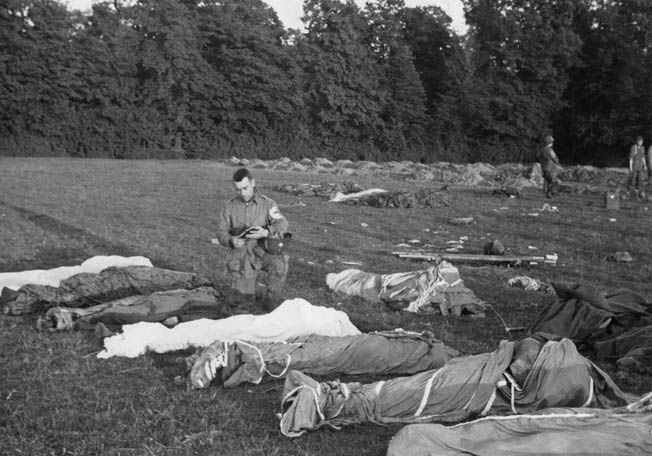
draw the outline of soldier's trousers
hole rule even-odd
[[[640,169],[635,169],[630,173],[629,178],[629,182],[628,184],[632,187],[639,188],[643,186],[644,184],[645,174],[644,170]]]
[[[254,295],[257,291],[261,294],[275,293],[282,287],[285,282],[287,276],[289,259],[288,255],[276,255],[265,253],[260,258],[255,254],[247,252],[245,255],[236,255],[227,261],[227,272],[231,280],[231,288],[245,295]]]
[[[542,173],[544,181],[543,184],[543,191],[546,196],[552,196],[554,193],[554,189],[556,178],[557,180],[556,174],[552,171],[547,170],[543,170]]]

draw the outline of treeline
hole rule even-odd
[[[438,7],[406,7],[403,0],[382,0],[360,7],[352,1],[304,0],[304,31],[285,30],[271,7],[260,0],[117,0],[96,4],[89,15],[68,11],[63,4],[52,0],[0,0],[0,154],[132,158],[303,157],[430,161],[529,161],[544,134],[554,134],[561,161],[598,164],[623,164],[628,146],[636,135],[652,136],[652,1],[641,0],[464,0],[468,31],[463,37],[452,31],[450,18]]]

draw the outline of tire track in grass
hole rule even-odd
[[[78,242],[78,247],[73,248],[54,245],[45,249],[39,249],[38,258],[21,261],[15,261],[9,264],[0,264],[0,271],[23,270],[30,268],[47,268],[61,266],[71,262],[78,264],[90,257],[95,255],[146,256],[158,267],[170,269],[176,268],[167,261],[160,258],[153,258],[138,249],[123,243],[113,241],[95,234],[85,229],[71,225],[46,214],[36,212],[24,207],[14,205],[0,200],[0,208],[5,207],[13,210],[23,219],[43,230]]]

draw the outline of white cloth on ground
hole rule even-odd
[[[98,273],[109,267],[144,266],[153,267],[152,263],[148,258],[140,256],[126,257],[112,255],[110,256],[94,256],[84,261],[81,265],[71,266],[64,266],[46,270],[29,270],[25,271],[0,273],[0,293],[4,287],[14,290],[17,290],[24,285],[30,284],[41,285],[49,285],[54,287],[58,287],[60,282],[76,274],[83,273]]]
[[[313,334],[336,337],[360,334],[359,330],[351,323],[346,313],[330,308],[315,306],[300,298],[285,301],[271,313],[262,315],[237,315],[219,320],[201,319],[180,324],[172,328],[168,328],[159,323],[142,322],[123,326],[121,334],[109,337],[104,340],[105,350],[97,354],[98,358],[107,358],[118,356],[134,358],[148,351],[163,353],[194,347],[205,347],[217,340],[227,341],[238,340],[261,342],[277,342]]]
[[[377,188],[374,188],[348,194],[344,194],[341,192],[336,192],[335,196],[333,196],[328,202],[341,202],[351,200],[359,199],[363,197],[375,194],[382,193],[386,193],[389,191],[382,189]]]

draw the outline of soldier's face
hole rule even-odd
[[[236,191],[240,197],[244,202],[248,202],[253,198],[255,189],[255,181],[252,177],[251,181],[249,178],[245,177],[239,182],[234,182],[234,186]]]

